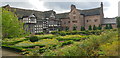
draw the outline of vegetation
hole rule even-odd
[[[98,30],[101,30],[102,28],[102,26],[100,24],[98,27]]]
[[[85,27],[83,26],[81,26],[81,31],[85,31]]]
[[[97,30],[97,28],[94,24],[93,29],[93,30]]]
[[[2,9],[2,34],[3,38],[19,37],[27,35],[26,34],[24,30],[23,29],[23,23],[19,21],[18,20],[17,16],[15,15],[11,12],[4,9]]]
[[[36,36],[31,36],[30,39],[31,42],[35,42],[38,41],[38,37]]]
[[[88,30],[92,30],[92,26],[90,24]]]
[[[86,32],[90,33],[90,32],[93,34],[85,35],[75,34],[78,32],[79,34],[79,31],[67,31],[65,32],[64,30],[64,34],[65,33],[70,35],[60,36],[62,35],[54,35],[50,34],[42,35],[36,35],[29,38],[19,38],[7,39],[7,38],[2,41],[3,43],[2,47],[3,47],[15,50],[18,52],[19,52],[23,55],[30,56],[117,56],[118,54],[118,48],[117,50],[118,46],[118,40],[117,42],[118,38],[117,29],[112,29],[108,30],[105,30],[101,32],[100,29],[98,33],[98,30],[94,31],[96,30],[86,31]],[[39,41],[31,42],[30,38],[33,39],[38,38],[36,39]],[[68,33],[67,32],[73,33],[75,35],[71,35]],[[99,35],[96,35],[96,33],[98,34],[99,32]],[[11,43],[13,44],[8,44]]]

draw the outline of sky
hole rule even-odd
[[[77,10],[78,9],[81,9],[82,10],[95,8],[100,7],[100,3],[103,2],[104,7],[103,5],[104,16],[106,19],[106,17],[111,18],[118,16],[118,4],[120,0],[83,0],[85,1],[81,0],[51,0],[53,1],[47,0],[1,0],[0,3],[0,7],[8,4],[12,7],[20,8],[27,9],[35,10],[42,11],[54,10],[56,13],[60,13],[69,12],[70,10],[70,5],[72,4],[76,5]]]

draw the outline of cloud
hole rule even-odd
[[[0,5],[0,6],[4,6],[8,4],[12,7],[22,8],[27,9],[34,9],[34,6],[31,4],[27,2],[2,2]]]
[[[64,10],[70,10],[70,5],[72,4],[76,5],[76,8],[81,9],[89,9],[93,8],[100,7],[100,2],[45,2],[44,5],[46,8],[55,10],[59,11]],[[107,2],[106,1],[104,7],[109,7],[111,5]]]

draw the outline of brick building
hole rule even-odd
[[[70,9],[71,7],[70,12],[56,14],[56,12],[52,10],[46,11],[41,11],[31,10],[16,8],[8,6],[10,5],[3,6],[3,8],[7,8],[8,10],[13,12],[17,15],[18,19],[24,23],[24,28],[25,30],[35,34],[37,34],[41,32],[50,33],[52,31],[57,31],[61,28],[63,30],[65,30],[67,27],[69,30],[73,30],[75,26],[76,30],[80,30],[82,25],[83,27],[84,25],[85,29],[89,29],[87,28],[91,25],[92,26],[96,25],[94,26],[98,26],[100,25],[104,27],[107,24],[113,24],[111,25],[115,28],[117,27],[116,20],[115,18],[104,18],[103,8],[103,4],[101,1],[100,7],[96,7],[98,8],[84,10],[76,9],[76,6],[72,4],[70,7]]]
[[[101,3],[101,6],[97,8],[85,10],[80,10],[75,8],[77,7],[75,5],[71,5],[71,9],[70,12],[69,12],[58,14],[59,20],[60,18],[62,22],[61,25],[65,31],[66,26],[67,27],[69,27],[69,30],[73,30],[73,27],[76,27],[77,30],[80,30],[81,26],[84,26],[87,30],[89,25],[93,26],[93,25],[97,26],[102,25],[102,22],[104,18],[103,7],[103,3]]]

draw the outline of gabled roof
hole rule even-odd
[[[65,18],[69,18],[68,14],[69,16],[69,12],[65,12],[67,13],[61,13],[56,15],[56,18],[60,18],[61,19]]]
[[[15,13],[18,17],[19,18],[25,17],[29,17],[32,13],[34,14],[37,19],[48,18],[49,18],[52,13],[56,14],[55,11],[52,10],[48,11],[43,11],[45,12],[34,10],[30,10],[17,8],[11,7],[8,5],[2,7],[4,8],[8,7],[10,10],[11,11]],[[34,12],[35,13],[33,13],[33,12]]]
[[[56,12],[52,10],[48,10],[50,11],[45,11],[43,12],[44,16],[44,18],[49,18],[52,13],[56,15]]]
[[[79,11],[81,15],[89,16],[94,15],[100,15],[100,11],[101,7],[92,9],[84,10],[77,10]]]

